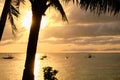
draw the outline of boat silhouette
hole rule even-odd
[[[40,60],[42,60],[48,57],[45,55],[41,57]]]
[[[11,56],[6,56],[1,58],[5,59],[13,59],[15,57]]]
[[[92,55],[90,54],[89,53],[88,58],[92,58]]]

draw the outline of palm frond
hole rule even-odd
[[[9,17],[8,19],[9,19],[11,24],[12,30],[13,35],[15,36],[16,34],[15,33],[17,30],[17,28],[14,21],[14,16],[17,17],[19,17],[19,13],[20,15],[19,10],[20,2],[24,3],[26,1],[22,0],[16,0],[13,2],[11,2],[10,6],[9,10],[10,9],[8,13]]]
[[[17,31],[17,28],[14,22],[14,17],[13,17],[11,12],[8,13],[9,17],[8,19],[9,19],[11,24],[12,30],[13,35],[15,36],[15,31]]]
[[[73,5],[74,3],[78,6],[81,6],[79,7],[85,10],[88,10],[89,8],[90,11],[95,13],[99,15],[102,14],[103,14],[107,12],[111,14],[116,15],[120,13],[120,0],[72,0],[73,1]],[[69,3],[71,0],[61,0],[64,1],[65,3]]]
[[[64,11],[61,5],[59,0],[49,0],[52,7],[53,7],[61,13],[62,17],[62,18],[64,21],[68,21],[68,20]]]
[[[120,0],[81,0],[80,3],[81,8],[85,9],[86,10],[90,9],[91,12],[94,12],[98,14],[104,13],[108,12],[114,14],[115,15],[119,13],[120,11]]]
[[[10,5],[10,10],[13,15],[17,17],[18,17],[20,13],[19,12],[19,11],[15,9],[13,5]]]

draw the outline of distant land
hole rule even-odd
[[[65,54],[70,53],[74,53],[72,54],[79,53],[83,53],[87,54],[91,53],[92,54],[97,54],[98,52],[98,54],[102,53],[106,54],[113,53],[117,54],[115,53],[120,53],[120,51],[78,51],[80,52],[76,51],[70,51],[66,52],[67,51],[63,52],[38,52],[36,53],[45,54],[50,54],[54,53],[54,54],[67,53]],[[27,54],[24,52],[0,52],[0,54]]]

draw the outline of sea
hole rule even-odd
[[[37,53],[36,55],[35,66],[35,70],[34,75],[35,73],[35,80],[44,80],[43,68],[49,66],[53,68],[54,70],[58,70],[58,74],[57,72],[56,77],[59,80],[120,80],[120,54],[118,53],[88,53],[90,54],[86,53]],[[0,53],[0,80],[22,80],[23,71],[25,62],[26,54],[24,53]],[[3,57],[7,56],[10,55],[14,57],[13,59],[3,59]],[[42,57],[47,56],[44,58]],[[91,55],[91,57],[88,56]]]

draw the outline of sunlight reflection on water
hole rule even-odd
[[[39,61],[40,57],[40,54],[36,54],[35,63],[34,67],[35,69],[34,70],[35,80],[39,80],[38,77],[39,79],[40,70],[41,72],[40,68],[41,64],[40,66],[40,59]]]
[[[45,55],[43,54],[41,54],[37,53],[36,56],[35,60],[35,64],[34,68],[36,68],[34,70],[35,80],[43,80],[43,66],[45,66],[45,61],[43,65],[43,61],[39,59],[43,56]]]

